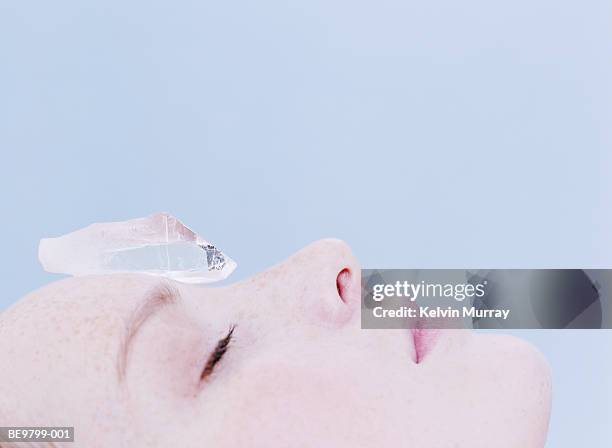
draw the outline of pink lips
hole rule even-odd
[[[415,363],[419,363],[431,352],[440,333],[440,329],[420,329],[410,329],[413,338],[415,351]]]

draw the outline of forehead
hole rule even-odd
[[[73,314],[86,319],[92,319],[98,315],[112,317],[117,314],[121,315],[132,307],[148,288],[152,287],[160,281],[154,277],[142,275],[105,275],[71,278],[52,283],[29,294],[7,310],[7,317],[23,320],[30,318],[39,318],[43,321],[55,319],[70,319]]]
[[[116,377],[116,360],[119,337],[124,327],[125,317],[148,288],[159,280],[140,276],[97,276],[99,277],[72,278],[53,283],[33,292],[0,314],[0,357],[10,361],[11,368],[0,371],[0,407],[13,406],[18,399],[23,403],[37,403],[44,397],[48,407],[57,406],[58,415],[65,414],[73,407],[75,411],[80,408],[79,402],[86,398],[103,403],[112,388]],[[93,378],[97,380],[98,388],[92,388],[83,386]],[[80,391],[71,398],[66,398],[66,390]],[[25,405],[19,412],[31,412]]]
[[[11,347],[1,347],[3,351],[35,349],[44,341],[47,351],[52,349],[65,353],[73,349],[78,351],[79,345],[86,343],[89,350],[114,352],[114,340],[122,330],[126,316],[145,292],[160,281],[151,276],[111,275],[67,279],[53,283],[31,293],[0,314],[0,333],[5,341],[11,341]]]
[[[66,352],[80,343],[88,345],[88,350],[92,351],[98,346],[109,352],[116,350],[117,342],[124,334],[127,325],[153,291],[168,286],[181,296],[180,304],[183,314],[202,317],[207,320],[218,320],[219,316],[233,309],[235,296],[233,288],[229,290],[202,289],[153,276],[138,274],[116,274],[70,278],[52,283],[27,295],[7,310],[0,313],[0,337],[5,341],[11,341],[14,347],[18,346],[18,340],[29,346],[44,338],[58,348],[64,348]],[[6,349],[0,340],[0,349]]]

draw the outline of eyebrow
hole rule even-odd
[[[179,301],[181,296],[177,289],[165,283],[160,283],[146,293],[127,319],[120,340],[120,344],[117,361],[117,369],[118,381],[121,382],[125,379],[126,369],[128,364],[130,351],[135,336],[146,321],[161,310]]]

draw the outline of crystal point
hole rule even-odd
[[[227,278],[236,267],[236,263],[221,251],[188,228],[172,215],[165,213],[160,213],[121,222],[97,223],[59,237],[41,239],[39,246],[39,259],[45,271],[76,276],[96,274],[125,273],[141,273],[161,276],[187,283],[209,283]]]

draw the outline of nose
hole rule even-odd
[[[297,313],[299,317],[315,320],[320,323],[330,324],[336,326],[344,324],[357,314],[360,305],[361,285],[359,265],[349,246],[341,240],[333,239],[325,239],[313,243],[301,250],[277,267],[279,276],[276,280],[283,284],[283,288],[291,297],[285,297],[286,305],[292,309],[292,314]]]

